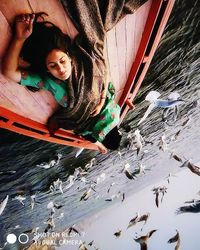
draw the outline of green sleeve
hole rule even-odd
[[[41,89],[41,88],[45,88],[45,83],[42,79],[38,74],[36,74],[29,72],[25,71],[21,71],[21,79],[20,84],[24,86],[30,86],[35,87]]]

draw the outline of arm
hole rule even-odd
[[[14,81],[19,82],[21,79],[21,73],[19,69],[18,68],[18,64],[20,52],[26,39],[30,36],[32,32],[33,26],[34,15],[25,14],[23,15],[17,16],[16,20],[15,33],[8,50],[5,56],[4,57],[2,65],[2,73],[7,77],[13,80]]]

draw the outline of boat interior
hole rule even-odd
[[[128,15],[117,24],[112,30],[107,33],[106,42],[106,51],[108,62],[110,75],[116,90],[116,100],[122,108],[121,119],[122,121],[129,110],[134,108],[134,99],[136,94],[140,87],[159,42],[174,3],[173,0],[149,0],[132,15]],[[52,142],[71,146],[84,147],[90,149],[96,149],[94,145],[79,136],[75,136],[72,131],[65,131],[61,129],[56,133],[54,137],[50,136],[45,125],[48,119],[57,108],[57,104],[50,92],[43,90],[32,92],[25,87],[4,77],[0,71],[0,127],[19,133],[36,138]],[[58,26],[73,39],[78,33],[75,27],[69,17],[64,10],[60,1],[56,0],[1,0],[0,3],[0,64],[6,53],[9,43],[12,38],[12,32],[15,16],[24,13],[41,12],[46,12],[48,15],[47,19]]]

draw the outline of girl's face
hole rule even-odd
[[[49,72],[56,78],[60,80],[66,80],[70,77],[72,70],[71,59],[67,54],[62,51],[58,49],[53,49],[48,55],[46,59],[46,66]]]

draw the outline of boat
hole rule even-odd
[[[121,122],[124,119],[128,111],[134,108],[134,100],[146,74],[163,32],[173,7],[175,0],[149,0],[132,15],[128,15],[117,24],[112,30],[107,33],[106,44],[107,55],[109,64],[110,75],[116,89],[116,100],[119,104],[121,108]],[[57,108],[57,104],[51,94],[44,90],[36,92],[30,92],[27,88],[9,80],[0,73],[0,128],[6,129],[23,135],[50,142],[64,145],[94,150],[98,150],[96,145],[90,142],[68,130],[60,129],[52,136],[48,132],[46,125],[47,120]],[[20,4],[16,4],[16,0],[0,0],[0,30],[1,36],[0,41],[1,45],[0,50],[0,59],[6,55],[6,50],[12,35],[12,24],[15,16],[26,12],[30,13],[43,11],[49,14],[49,20],[57,25],[73,39],[78,33],[75,27],[69,17],[64,10],[59,0],[20,0]]]

